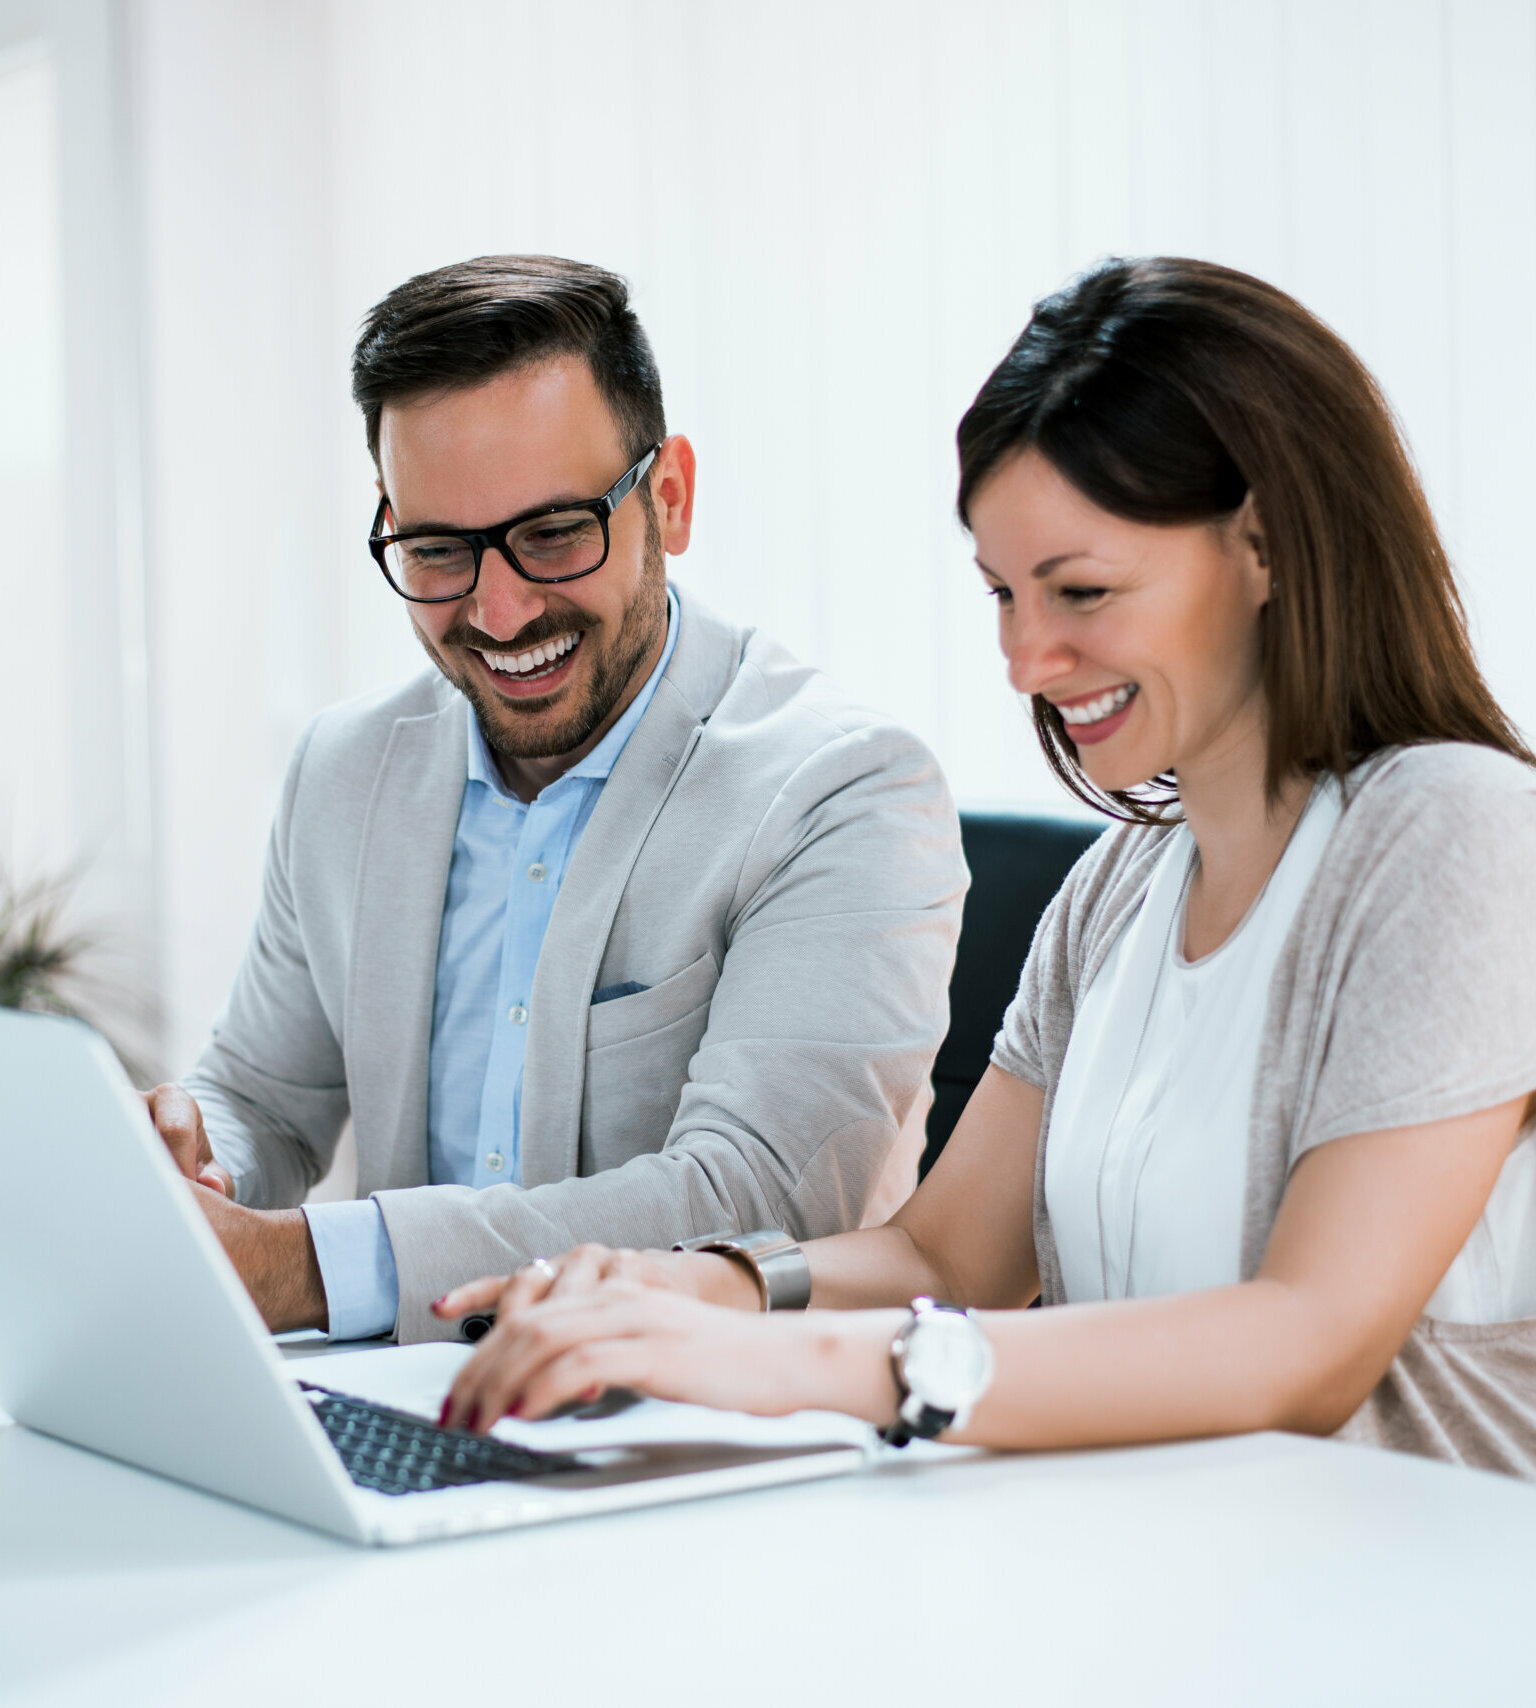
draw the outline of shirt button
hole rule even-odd
[[[548,874],[546,868],[542,862],[534,862],[527,869],[527,875],[530,881],[537,883],[543,882]]]
[[[499,1151],[493,1151],[485,1157],[485,1167],[492,1172],[498,1172],[503,1168],[505,1159]]]
[[[523,1004],[516,1004],[508,1010],[508,1018],[514,1025],[521,1025],[526,1024],[528,1017],[528,1010]]]

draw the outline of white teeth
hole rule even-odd
[[[481,651],[481,656],[489,668],[503,674],[522,675],[551,666],[576,646],[579,636],[571,633],[556,638],[519,654],[497,654]]]
[[[1124,707],[1137,692],[1136,684],[1125,684],[1115,689],[1108,691],[1091,701],[1069,706],[1064,705],[1056,707],[1064,722],[1070,726],[1080,726],[1102,721]]]

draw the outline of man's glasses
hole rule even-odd
[[[422,603],[446,602],[464,598],[476,588],[485,549],[497,549],[520,576],[535,583],[560,583],[591,574],[603,565],[610,550],[609,518],[645,475],[661,448],[656,444],[631,466],[607,492],[596,499],[524,512],[484,530],[415,530],[392,534],[380,532],[390,505],[387,496],[381,499],[369,537],[369,548],[391,587],[404,599]]]

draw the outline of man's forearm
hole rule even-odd
[[[328,1329],[327,1302],[315,1249],[306,1217],[300,1209],[264,1213],[263,1218],[270,1231],[260,1246],[261,1255],[246,1280],[254,1299],[273,1333],[302,1328]]]
[[[204,1211],[268,1327],[275,1333],[304,1328],[328,1329],[328,1310],[320,1269],[308,1223],[302,1210],[258,1211],[240,1207],[207,1188],[194,1187]]]

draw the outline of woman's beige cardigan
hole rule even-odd
[[[1272,979],[1249,1128],[1242,1262],[1244,1280],[1258,1270],[1290,1171],[1306,1151],[1340,1137],[1463,1116],[1536,1090],[1536,772],[1508,756],[1472,745],[1438,744],[1387,751],[1353,774],[1339,824],[1300,908]],[[1536,1320],[1465,1326],[1421,1317],[1383,1380],[1340,1435],[1536,1478]],[[1035,1173],[1034,1227],[1044,1304],[1066,1302],[1043,1189],[1051,1109],[1077,1007],[1120,930],[1141,903],[1167,830],[1126,826],[1102,838],[1079,862],[1043,918],[993,1052],[995,1064],[1046,1092]]]

